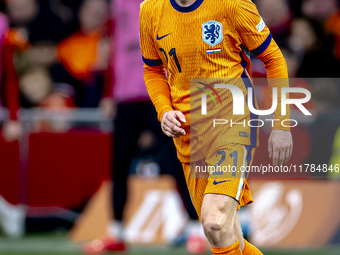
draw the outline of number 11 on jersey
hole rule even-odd
[[[181,73],[182,71],[181,72],[181,67],[178,60],[176,53],[176,49],[174,48],[173,48],[169,51],[168,55],[169,53],[169,56],[173,56],[173,57],[175,61],[175,63],[178,69],[178,72]],[[168,64],[168,57],[164,49],[163,48],[159,48],[159,49],[165,56],[167,62]]]

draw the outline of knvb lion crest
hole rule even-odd
[[[209,45],[213,47],[220,43],[223,39],[223,28],[221,23],[216,21],[209,21],[203,24],[202,25],[202,33],[203,41]]]

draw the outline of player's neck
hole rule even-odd
[[[183,7],[186,7],[191,5],[195,2],[197,1],[195,0],[174,0],[178,3],[177,4]]]

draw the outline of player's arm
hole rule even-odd
[[[289,106],[287,106],[285,117],[281,115],[281,89],[284,87],[289,87],[288,72],[286,62],[279,48],[273,39],[268,28],[260,16],[256,7],[251,0],[239,0],[239,4],[236,13],[236,29],[238,32],[244,45],[249,49],[264,63],[267,73],[268,83],[270,87],[277,87],[278,91],[278,105],[276,110],[274,113],[274,119],[278,120],[275,121],[271,135],[268,142],[269,157],[273,157],[273,164],[278,165],[285,164],[289,159],[291,155],[293,146],[292,138],[289,127],[282,127],[281,124],[282,120],[289,119],[290,113]]]
[[[181,112],[173,110],[168,82],[164,66],[159,56],[155,46],[151,31],[150,32],[151,23],[143,9],[143,5],[142,3],[140,14],[140,40],[142,55],[144,63],[144,79],[148,93],[152,102],[154,105],[158,114],[158,118],[161,123],[162,130],[168,137],[177,137],[185,134],[184,129],[180,128],[181,124],[180,121],[185,122],[185,117]]]
[[[288,161],[291,156],[293,147],[292,136],[290,132],[290,127],[281,127],[281,122],[285,119],[289,118],[290,114],[290,110],[288,104],[286,111],[288,115],[281,115],[281,87],[289,87],[289,83],[287,67],[286,62],[279,48],[272,38],[268,48],[264,52],[257,56],[264,64],[267,71],[268,83],[270,87],[278,87],[278,105],[276,110],[274,113],[274,119],[278,120],[274,123],[273,130],[270,136],[268,143],[268,148],[269,156],[273,157],[273,161],[274,165],[279,165],[284,164]]]

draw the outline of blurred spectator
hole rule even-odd
[[[51,4],[54,1],[40,0],[42,1],[32,0],[8,0],[8,10],[11,23],[13,27],[21,29],[26,35],[28,40],[33,44],[40,41],[48,41],[57,43],[67,36],[73,32],[71,28],[52,10]],[[63,12],[58,13],[67,13],[64,8]],[[53,6],[57,5],[55,1]],[[60,4],[58,8],[62,7]]]
[[[5,120],[2,129],[2,135],[7,143],[18,139],[21,134],[21,128],[17,113],[19,108],[18,81],[14,67],[13,60],[13,47],[6,38],[6,34],[9,28],[9,20],[4,14],[0,12],[0,90],[0,105],[6,106],[9,110],[9,118]],[[24,232],[25,208],[20,205],[13,205],[9,203],[0,195],[0,225],[1,229],[8,237],[15,238],[19,238],[23,236]]]
[[[20,123],[18,120],[17,112],[19,108],[18,85],[18,81],[14,67],[13,62],[13,48],[5,37],[8,27],[8,19],[0,12],[0,34],[1,56],[1,63],[0,65],[1,71],[0,96],[1,94],[0,103],[1,106],[1,100],[2,100],[2,104],[8,108],[10,112],[10,115],[3,128],[2,134],[6,141],[12,141],[17,139],[21,133]]]
[[[47,11],[40,6],[39,7],[39,2],[34,0],[8,0],[8,11],[12,27],[7,33],[7,38],[9,43],[13,48],[13,55],[16,72],[19,79],[25,78],[20,87],[21,95],[21,106],[26,107],[38,106],[40,102],[36,101],[46,89],[43,86],[45,82],[38,82],[32,86],[36,79],[40,79],[30,73],[28,74],[25,72],[30,72],[38,66],[49,66],[55,59],[55,48],[54,44],[59,40],[56,38],[58,22],[54,22],[59,19],[53,14],[49,15],[45,13]],[[52,23],[50,29],[41,26],[41,23],[44,23],[46,27],[49,24],[41,20],[45,20]],[[33,79],[33,81],[27,87],[27,79]],[[35,86],[37,88],[32,90]]]
[[[48,69],[55,64],[57,55],[56,50],[57,43],[70,34],[78,27],[75,24],[75,16],[71,8],[59,1],[41,0],[42,1],[32,0],[8,0],[7,4],[9,17],[10,17],[11,28],[7,33],[8,42],[14,47],[14,63],[17,75],[20,80],[24,79],[24,84],[27,84],[27,80],[34,79],[38,79],[43,82],[38,82],[33,86],[37,89],[32,90],[32,86],[20,85],[21,97],[21,106],[26,107],[41,106],[42,101],[38,102],[35,100],[41,98],[41,94],[46,92],[46,83],[42,81],[44,76],[32,74],[32,70],[38,70]],[[49,72],[45,71],[45,76],[50,76]],[[51,87],[50,91],[55,92]]]
[[[301,15],[301,8],[302,2],[305,0],[289,0],[289,2],[290,8],[292,12],[294,17],[300,17]]]
[[[328,44],[327,47],[330,47],[330,51],[335,51],[331,53],[336,56],[340,60],[340,18],[339,7],[340,1],[334,0],[305,0],[302,5],[302,12],[305,16],[317,20],[321,24],[324,31],[331,33],[335,36],[335,41],[336,39],[335,45]]]
[[[340,14],[339,5],[338,8],[337,12],[333,14],[327,22],[326,27],[327,31],[333,33],[336,39],[336,56],[340,61]],[[340,4],[340,1],[339,2]]]
[[[7,1],[7,5],[9,16],[11,22],[14,26],[23,28],[28,26],[28,24],[34,20],[38,14],[39,10],[39,6],[37,1],[33,0],[9,0]]]
[[[338,77],[339,73],[340,63],[334,55],[335,45],[335,41],[333,35],[327,35],[323,26],[320,22],[312,19],[297,18],[292,22],[291,33],[289,41],[289,46],[301,59],[301,65],[298,72],[298,77]]]
[[[34,66],[29,70],[21,77],[19,85],[22,92],[24,102],[26,106],[33,107],[44,107],[49,110],[57,111],[74,106],[71,100],[74,95],[74,93],[68,84],[53,83],[53,82],[47,68],[39,66]],[[59,120],[58,125],[51,123],[47,121],[35,121],[35,132],[66,132],[66,126],[65,121]]]
[[[291,19],[291,14],[287,0],[258,0],[257,2],[259,11],[263,19],[269,28],[273,36],[278,44],[283,44],[285,41],[289,32],[290,21]]]
[[[289,39],[289,45],[292,50],[298,54],[302,56],[307,53],[314,50],[318,49],[321,45],[321,41],[325,36],[322,28],[317,22],[313,20],[309,20],[301,18],[297,18],[292,22],[291,27],[291,33]]]
[[[307,17],[309,17],[318,20],[318,21],[323,23],[327,21],[334,12],[336,12],[337,8],[337,0],[304,0],[302,4],[302,13]]]
[[[52,67],[52,74],[55,81],[67,83],[73,86],[76,92],[76,105],[79,107],[98,107],[100,100],[103,95],[104,74],[108,66],[109,46],[109,42],[107,26],[108,22],[108,3],[104,0],[85,0],[81,6],[79,12],[79,16],[80,30],[63,40],[59,45],[57,51],[61,63]]]
[[[31,69],[33,70],[28,71],[21,77],[19,85],[27,105],[34,106],[40,106],[47,97],[51,94],[52,88],[52,82],[48,73],[46,69],[36,67]]]

